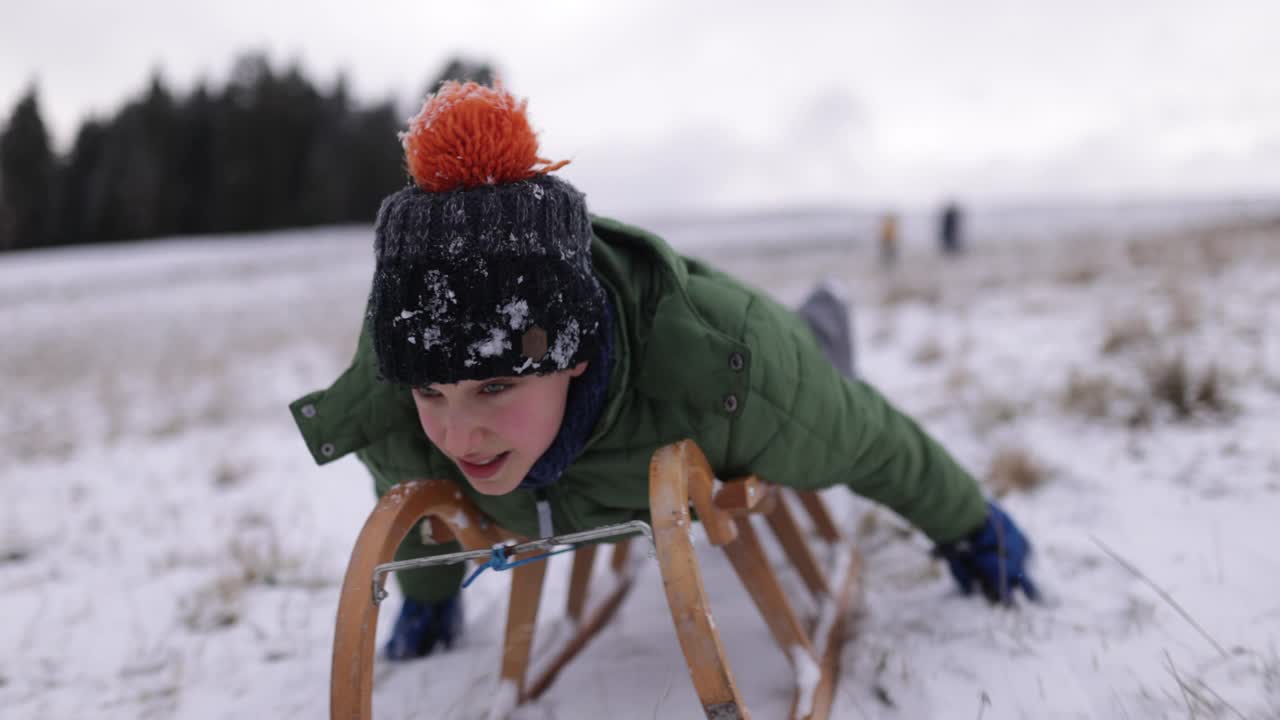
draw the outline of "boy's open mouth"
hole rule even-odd
[[[469,477],[477,479],[485,479],[490,477],[497,473],[503,466],[511,451],[507,451],[499,454],[483,462],[478,463],[472,462],[458,458],[457,463],[464,473]]]

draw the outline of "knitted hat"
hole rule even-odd
[[[546,174],[564,165],[539,158],[536,138],[525,115],[527,101],[518,101],[506,91],[469,83],[444,82],[400,136],[413,184],[384,199],[375,224],[375,269],[369,305],[369,323],[381,375],[388,380],[413,386],[545,373],[568,369],[593,357],[598,349],[605,295],[593,272],[590,254],[592,232],[583,194],[564,181]]]

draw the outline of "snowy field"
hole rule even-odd
[[[929,243],[927,218],[907,216],[902,261],[890,272],[877,263],[871,218],[834,214],[656,222],[677,246],[708,257],[792,304],[822,275],[836,275],[853,290],[861,373],[937,435],[1010,509],[1037,546],[1036,577],[1050,596],[1046,604],[1000,611],[959,595],[921,536],[841,491],[827,493],[867,554],[865,610],[845,654],[834,718],[1280,718],[1280,221],[1280,203],[1267,206],[995,214],[972,217],[974,250],[958,261],[942,261]],[[333,615],[347,554],[373,499],[370,480],[354,458],[315,468],[284,406],[335,378],[352,352],[372,264],[367,228],[339,229],[0,255],[0,718],[326,718]],[[701,716],[668,615],[655,562],[646,560],[621,614],[539,701],[516,712],[522,720],[695,718]],[[473,720],[493,696],[508,577],[488,572],[466,592],[468,636],[455,652],[379,671],[376,717]],[[716,617],[755,719],[781,718],[791,699],[791,672],[721,555],[701,555]],[[562,608],[569,562],[552,563],[543,608]]]

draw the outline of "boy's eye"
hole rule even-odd
[[[481,389],[482,394],[495,394],[500,393],[506,390],[510,387],[511,384],[495,382],[493,383],[486,383]]]
[[[435,398],[441,396],[440,392],[430,387],[423,387],[421,388],[415,388],[415,390],[421,397],[428,398]]]

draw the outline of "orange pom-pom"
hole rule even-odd
[[[426,100],[419,114],[410,120],[409,129],[400,134],[409,173],[423,191],[437,192],[517,181],[564,167],[569,161],[552,163],[538,156],[537,138],[526,117],[527,99],[519,101],[501,87],[493,88],[470,82],[463,84],[448,80]]]

